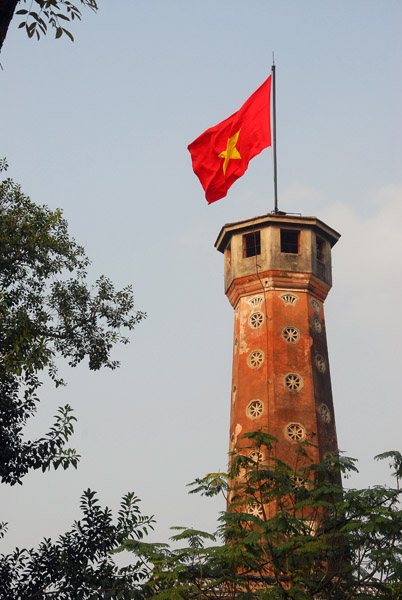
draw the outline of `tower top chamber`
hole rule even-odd
[[[238,299],[236,291],[236,280],[242,280],[242,288],[248,292],[257,291],[250,288],[256,285],[255,277],[257,273],[259,281],[259,289],[303,289],[324,300],[332,285],[331,264],[331,249],[340,237],[339,233],[314,216],[298,216],[283,214],[269,214],[225,225],[224,224],[214,245],[225,257],[225,292],[232,304]],[[247,282],[251,276],[254,281]]]

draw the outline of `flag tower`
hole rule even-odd
[[[251,159],[272,143],[274,162],[274,211],[267,215],[224,225],[214,246],[224,255],[225,292],[235,311],[230,429],[230,451],[248,444],[241,439],[243,434],[263,429],[277,439],[276,456],[289,464],[294,456],[293,447],[299,442],[310,439],[313,443],[310,456],[314,462],[322,462],[327,452],[338,452],[331,385],[323,304],[332,285],[331,264],[331,249],[341,235],[315,217],[306,217],[287,214],[278,210],[277,182],[275,70],[273,63],[272,74],[246,101],[236,113],[203,133],[189,145],[194,171],[199,178],[209,203],[223,198],[236,179],[244,174]],[[271,83],[273,94],[273,114],[272,141],[270,115]]]
[[[338,452],[324,314],[324,302],[332,285],[331,266],[331,249],[341,235],[315,217],[306,217],[272,213],[264,216],[224,225],[214,246],[224,255],[225,292],[234,310],[233,368],[231,396],[230,449],[248,444],[240,439],[243,434],[263,428],[278,440],[275,450],[277,456],[290,464],[295,457],[294,449],[297,442],[309,439],[314,443],[309,454],[315,462],[321,461],[328,452]]]

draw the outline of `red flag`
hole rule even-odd
[[[271,75],[250,97],[236,113],[217,125],[207,130],[188,146],[192,158],[193,170],[198,177],[204,190],[208,203],[212,203],[224,197],[232,184],[246,172],[250,160],[271,144],[270,109]]]

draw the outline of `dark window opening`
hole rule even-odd
[[[322,262],[325,262],[325,244],[324,240],[317,238],[316,241],[316,255],[318,260]]]
[[[260,231],[255,232],[243,235],[243,258],[255,256],[261,254]]]
[[[284,253],[299,254],[299,243],[300,231],[292,230],[281,230],[281,252]]]

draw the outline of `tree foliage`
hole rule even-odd
[[[219,530],[213,535],[192,529],[182,528],[172,539],[186,544],[177,550],[132,539],[125,541],[120,548],[132,551],[149,565],[148,581],[144,589],[144,596],[157,599],[224,598],[249,599],[339,600],[380,598],[390,600],[402,599],[402,518],[399,483],[402,465],[402,456],[395,451],[376,457],[390,459],[397,485],[393,488],[381,486],[361,490],[343,489],[339,482],[339,473],[346,475],[356,469],[354,460],[337,456],[328,457],[321,465],[309,461],[308,444],[299,445],[294,463],[288,464],[275,457],[275,439],[261,431],[244,436],[250,441],[249,447],[239,449],[232,457],[229,475],[214,473],[194,482],[192,490],[209,496],[221,492],[225,493],[229,501],[228,508],[221,516]],[[209,545],[214,538],[222,544]]]
[[[219,529],[213,534],[192,528],[176,527],[172,540],[178,548],[167,544],[145,542],[144,537],[153,523],[152,518],[140,516],[137,498],[132,494],[125,495],[115,525],[109,510],[101,508],[94,493],[89,490],[82,497],[83,520],[75,523],[73,529],[55,542],[44,540],[37,550],[19,550],[0,559],[0,589],[4,590],[4,598],[12,600],[56,597],[62,600],[109,598],[171,600],[188,600],[192,598],[252,600],[344,600],[365,599],[400,600],[402,596],[402,517],[399,482],[402,465],[402,456],[397,452],[385,453],[375,458],[389,460],[396,480],[395,487],[378,486],[361,490],[341,488],[338,473],[346,475],[356,469],[354,460],[337,456],[328,457],[323,463],[315,464],[308,460],[308,445],[300,444],[293,465],[275,458],[275,439],[263,432],[246,434],[251,446],[236,451],[232,458],[229,473],[213,473],[192,483],[192,491],[208,496],[223,493],[229,501],[228,509],[221,514]],[[136,558],[129,567],[117,568],[110,553],[129,550]]]
[[[53,29],[57,39],[65,35],[73,41],[73,36],[66,25],[75,20],[81,20],[81,7],[87,7],[96,12],[98,8],[97,0],[76,0],[74,3],[69,0],[3,0],[0,4],[0,52],[2,47],[11,21],[16,14],[22,18],[19,24],[19,28],[23,28],[30,38],[35,37],[39,40],[41,36],[46,34],[49,28]],[[17,10],[19,4],[27,7]]]
[[[58,362],[64,358],[71,367],[87,360],[90,369],[97,370],[104,366],[115,370],[119,363],[111,357],[115,344],[129,342],[124,332],[132,330],[144,317],[144,313],[135,311],[132,289],[128,286],[118,292],[109,279],[102,275],[94,284],[88,283],[87,270],[89,263],[84,251],[69,234],[67,224],[60,210],[52,211],[48,207],[35,205],[10,178],[0,183],[0,474],[2,483],[20,483],[29,470],[76,466],[79,458],[74,449],[65,447],[72,433],[75,418],[69,405],[59,408],[53,427],[39,439],[28,441],[23,433],[28,419],[35,415],[40,398],[39,391],[46,375],[57,387],[65,384],[58,373]],[[74,524],[71,530],[56,540],[45,539],[37,549],[16,549],[12,554],[0,556],[0,600],[38,600],[56,598],[63,600],[105,598],[131,598],[137,593],[144,569],[140,561],[121,570],[117,567],[110,553],[125,540],[141,540],[153,523],[152,518],[140,515],[137,496],[129,492],[123,499],[115,521],[109,509],[101,507],[95,493],[88,489],[81,498],[82,519]],[[0,538],[6,534],[6,523],[0,523]],[[0,161],[0,171],[7,167],[5,161]]]
[[[124,496],[115,523],[109,509],[101,507],[94,492],[87,490],[81,498],[81,509],[84,517],[75,523],[70,531],[62,535],[54,542],[45,538],[37,549],[17,549],[10,555],[0,557],[0,598],[6,600],[43,600],[47,598],[57,598],[57,600],[90,600],[102,598],[132,598],[138,596],[144,574],[144,566],[139,562],[125,568],[117,568],[110,553],[125,539],[140,541],[152,526],[153,518],[141,515],[138,505],[139,500],[131,493]]]
[[[89,263],[84,251],[69,235],[67,224],[60,210],[52,211],[48,207],[35,205],[10,178],[0,183],[0,475],[3,482],[12,484],[19,483],[28,470],[71,465],[76,466],[78,457],[74,450],[64,447],[72,433],[75,418],[69,405],[59,409],[53,428],[40,439],[31,441],[24,439],[24,428],[29,418],[35,414],[39,400],[38,393],[45,371],[57,385],[65,384],[58,374],[57,361],[63,357],[72,367],[87,359],[90,370],[97,370],[104,366],[113,369],[119,365],[111,356],[114,344],[129,342],[123,331],[130,331],[145,317],[144,313],[134,311],[134,301],[131,286],[117,292],[109,278],[102,276],[93,284],[88,283],[86,270]]]

